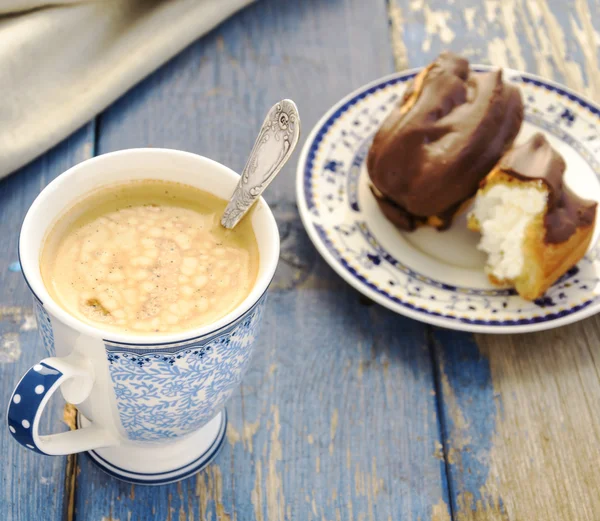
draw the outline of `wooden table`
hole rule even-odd
[[[0,427],[1,521],[64,520],[122,521],[155,520],[395,520],[599,521],[600,515],[600,321],[597,317],[548,333],[501,337],[456,333],[431,327],[396,315],[366,301],[339,279],[317,254],[300,224],[294,195],[295,164],[289,164],[267,193],[280,226],[282,249],[280,266],[270,296],[265,325],[251,370],[228,406],[230,422],[226,446],[209,469],[181,483],[155,488],[132,486],[109,478],[91,464],[87,456],[41,457],[22,449]],[[600,3],[596,0],[357,0],[288,1],[262,0],[202,38],[53,150],[0,184],[0,402],[4,407],[20,374],[44,355],[31,310],[31,301],[17,265],[17,235],[26,210],[44,185],[68,167],[94,155],[128,147],[157,146],[187,150],[212,157],[240,172],[268,106],[282,97],[294,98],[302,114],[305,135],[331,103],[364,83],[398,69],[426,64],[447,47],[476,61],[518,68],[554,79],[600,101],[599,43]],[[63,404],[57,402],[43,421],[46,430],[65,428],[60,418]]]

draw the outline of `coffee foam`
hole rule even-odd
[[[147,180],[129,183],[91,194],[60,218],[48,235],[42,253],[41,263],[43,279],[52,297],[72,315],[99,328],[138,334],[169,333],[182,331],[209,324],[230,312],[248,295],[256,279],[259,258],[256,240],[249,219],[245,219],[233,230],[225,230],[218,221],[227,202],[205,192],[182,184]]]

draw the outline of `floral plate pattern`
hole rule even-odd
[[[307,232],[320,253],[339,275],[366,296],[400,314],[435,325],[459,330],[495,333],[525,332],[552,328],[579,320],[600,311],[600,250],[596,244],[600,227],[596,227],[592,244],[585,258],[561,278],[542,298],[534,302],[523,301],[513,290],[493,287],[483,273],[485,258],[476,248],[478,236],[466,229],[464,219],[458,219],[447,233],[422,228],[412,234],[398,231],[381,214],[368,187],[365,163],[371,141],[381,123],[401,98],[407,82],[420,71],[416,69],[385,77],[359,89],[335,105],[313,129],[303,149],[297,172],[297,194],[299,210]],[[522,142],[535,132],[542,132],[567,161],[566,182],[575,192],[589,199],[600,200],[600,107],[557,84],[516,70],[504,69],[504,80],[520,87],[525,107],[525,119],[516,143]],[[474,66],[477,71],[491,71],[492,67]]]

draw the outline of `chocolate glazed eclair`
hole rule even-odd
[[[401,102],[386,119],[375,136],[368,155],[367,164],[372,190],[384,215],[400,229],[410,231],[422,224],[428,224],[442,230],[447,229],[460,206],[475,194],[480,183],[512,144],[519,131],[523,118],[523,104],[518,88],[503,83],[501,70],[482,73],[472,72],[466,59],[450,53],[444,53],[417,75],[409,86]]]
[[[581,199],[564,182],[566,164],[562,156],[554,149],[543,135],[538,133],[526,142],[511,149],[482,182],[467,222],[469,229],[483,234],[478,248],[488,254],[486,271],[492,284],[513,286],[524,299],[533,300],[541,297],[545,291],[585,255],[593,236],[597,207],[597,202]]]

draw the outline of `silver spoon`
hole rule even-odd
[[[288,160],[297,144],[300,132],[300,120],[297,107],[292,100],[286,99],[277,103],[269,110],[237,185],[223,214],[221,221],[222,226],[228,229],[234,228],[256,201]]]

